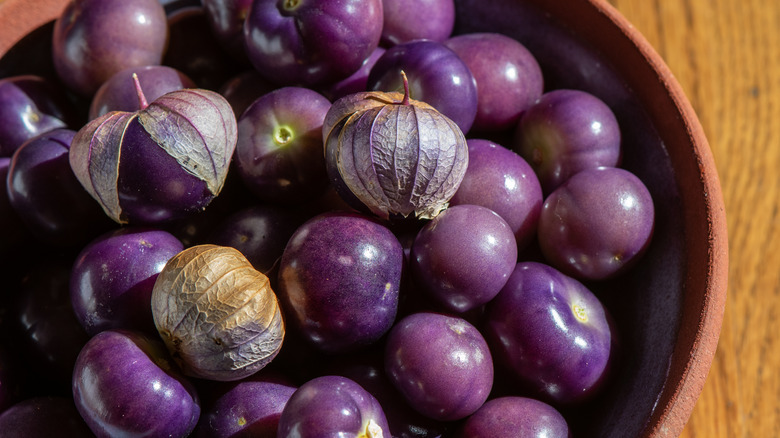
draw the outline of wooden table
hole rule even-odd
[[[711,146],[723,189],[729,236],[729,289],[722,331],[715,359],[701,396],[682,436],[690,438],[737,437],[780,437],[780,277],[780,2],[772,0],[609,0],[644,35],[666,61],[687,94],[700,119]]]

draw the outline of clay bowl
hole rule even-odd
[[[567,414],[576,436],[613,437],[662,437],[679,435],[688,419],[703,386],[716,349],[725,303],[727,279],[727,238],[722,195],[709,146],[692,107],[667,66],[649,44],[613,7],[603,0],[458,0],[457,32],[498,31],[519,39],[536,55],[543,68],[548,88],[577,88],[591,92],[609,104],[616,113],[623,130],[625,148],[623,166],[638,175],[648,186],[656,203],[657,221],[653,242],[641,264],[628,275],[593,287],[611,311],[621,335],[622,351],[613,381],[595,402]],[[0,6],[0,77],[20,73],[19,67],[50,73],[46,57],[36,57],[36,50],[46,50],[47,41],[33,36],[47,32],[47,25],[65,5],[63,0],[6,0]]]

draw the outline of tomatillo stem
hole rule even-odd
[[[144,94],[141,86],[140,81],[136,73],[133,73],[132,76],[136,90],[137,95],[140,109],[144,109],[148,107],[148,102]]]
[[[404,92],[404,97],[401,103],[403,105],[408,105],[410,104],[410,100],[409,93],[410,95],[408,80],[406,73],[402,70],[401,69],[401,74],[403,82]]]

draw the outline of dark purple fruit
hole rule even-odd
[[[254,0],[244,23],[245,46],[247,55],[257,70],[271,81],[280,85],[307,86],[328,84],[339,81],[356,72],[378,45],[382,30],[382,0],[313,1],[301,0]]]
[[[522,384],[533,396],[558,405],[579,403],[591,398],[604,386],[613,356],[613,330],[606,310],[596,296],[581,283],[549,266],[535,262],[523,262],[518,264],[505,286],[488,307],[483,330],[496,362],[508,370],[514,381]]]
[[[301,385],[289,399],[279,420],[278,438],[312,438],[319,437],[374,438],[390,437],[389,427],[381,406],[376,399],[362,387],[350,379],[339,376],[323,376],[311,380]]]
[[[162,343],[157,339],[146,337],[136,332],[120,330],[106,330],[91,338],[79,354],[74,370],[72,388],[77,409],[93,433],[99,437],[128,436],[151,436],[186,437],[194,430],[200,415],[200,401],[192,385],[174,369]]]
[[[182,243],[170,233],[153,228],[125,227],[101,235],[83,248],[74,263],[70,280],[70,295],[76,317],[90,336],[110,328],[121,328],[134,329],[154,333],[151,309],[151,295],[157,277],[169,260],[183,249]]]
[[[279,271],[279,297],[290,324],[295,326],[318,349],[328,352],[343,352],[374,343],[390,329],[396,317],[403,261],[403,250],[397,239],[389,229],[368,217],[355,213],[325,213],[308,220],[292,236],[283,254]]]

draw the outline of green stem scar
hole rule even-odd
[[[283,8],[289,11],[294,9],[299,5],[300,1],[301,0],[284,0],[283,4]]]
[[[571,308],[574,315],[577,319],[578,321],[583,322],[583,323],[588,321],[588,318],[586,309],[583,305],[579,304],[573,304]]]
[[[293,130],[289,127],[285,125],[282,125],[275,128],[273,136],[276,143],[280,145],[284,145],[292,141],[294,137]]]

